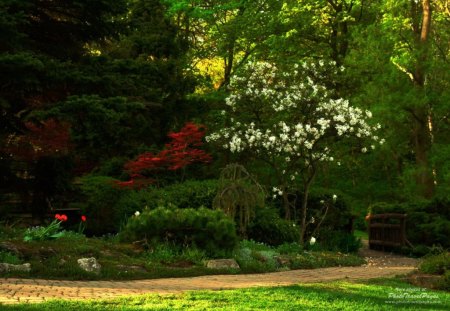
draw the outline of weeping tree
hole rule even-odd
[[[241,235],[245,237],[248,224],[255,216],[255,209],[264,207],[264,204],[266,193],[264,189],[256,180],[242,165],[234,163],[226,166],[222,171],[220,176],[218,192],[213,201],[213,207],[216,209],[220,209],[233,219],[238,219],[239,223],[239,230]]]

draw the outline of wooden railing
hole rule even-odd
[[[390,213],[388,214],[381,214],[369,215],[367,218],[369,222],[369,248],[374,249],[380,249],[385,250],[385,247],[399,247],[407,245],[412,246],[406,238],[406,222],[407,214],[400,214]]]

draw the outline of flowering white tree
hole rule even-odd
[[[303,196],[300,224],[300,242],[303,243],[305,239],[308,194],[312,183],[320,165],[325,162],[335,161],[338,156],[337,150],[343,150],[339,145],[348,146],[363,153],[374,146],[375,142],[384,143],[374,134],[381,125],[370,125],[367,120],[371,118],[371,112],[350,106],[347,100],[336,98],[325,88],[326,77],[324,73],[334,67],[322,62],[297,64],[289,72],[281,70],[274,65],[263,62],[255,62],[246,66],[239,76],[233,78],[230,85],[231,93],[226,99],[227,110],[222,111],[228,125],[206,137],[207,141],[217,143],[234,153],[249,151],[270,165],[277,176],[279,185],[273,188],[275,194],[283,197],[286,218],[290,218],[290,209],[292,204],[289,200],[288,192],[300,190]]]

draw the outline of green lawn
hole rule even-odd
[[[173,295],[150,295],[130,297],[112,300],[92,301],[53,301],[40,304],[2,306],[4,311],[21,310],[62,310],[66,311],[75,310],[175,310],[314,310],[347,310],[351,311],[410,310],[450,310],[450,293],[426,290],[411,286],[397,279],[379,279],[363,283],[335,282],[324,284],[310,284],[282,287],[260,288],[220,291],[204,291]],[[399,295],[422,295],[422,298],[399,299]],[[389,297],[394,295],[398,298]]]

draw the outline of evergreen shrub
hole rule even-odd
[[[197,181],[191,180],[181,183],[175,184],[162,188],[151,188],[139,190],[124,189],[116,186],[116,179],[105,176],[86,175],[80,179],[81,203],[75,203],[72,207],[80,207],[83,213],[88,219],[86,233],[90,235],[102,235],[108,233],[117,233],[125,224],[128,218],[137,211],[141,211],[146,208],[154,209],[160,206],[174,206],[182,208],[197,208],[201,206],[212,208],[212,202],[217,190],[217,180],[211,180]]]
[[[72,205],[81,208],[83,215],[86,215],[87,219],[86,224],[86,234],[99,236],[108,233],[113,233],[117,232],[124,217],[127,212],[118,208],[118,202],[129,193],[129,191],[117,189],[114,183],[115,179],[110,177],[87,175],[80,179],[81,202]]]
[[[281,218],[275,208],[267,208],[256,209],[256,216],[253,221],[249,224],[247,232],[249,239],[259,242],[274,246],[280,245],[286,243],[298,242],[300,234],[299,229],[294,223]]]
[[[204,208],[193,209],[189,208],[184,209],[159,207],[153,210],[145,210],[138,216],[134,216],[129,219],[126,225],[120,233],[121,240],[131,242],[141,240],[147,240],[148,243],[157,244],[167,242],[174,243],[175,245],[190,246],[196,247],[207,252],[211,256],[215,257],[223,255],[234,248],[237,242],[236,228],[234,222],[230,219],[221,211]]]
[[[151,209],[161,206],[173,205],[179,208],[197,208],[202,206],[208,208],[212,208],[212,203],[218,188],[218,180],[187,180],[187,181],[166,186],[162,188],[151,188],[142,193],[144,205]]]

